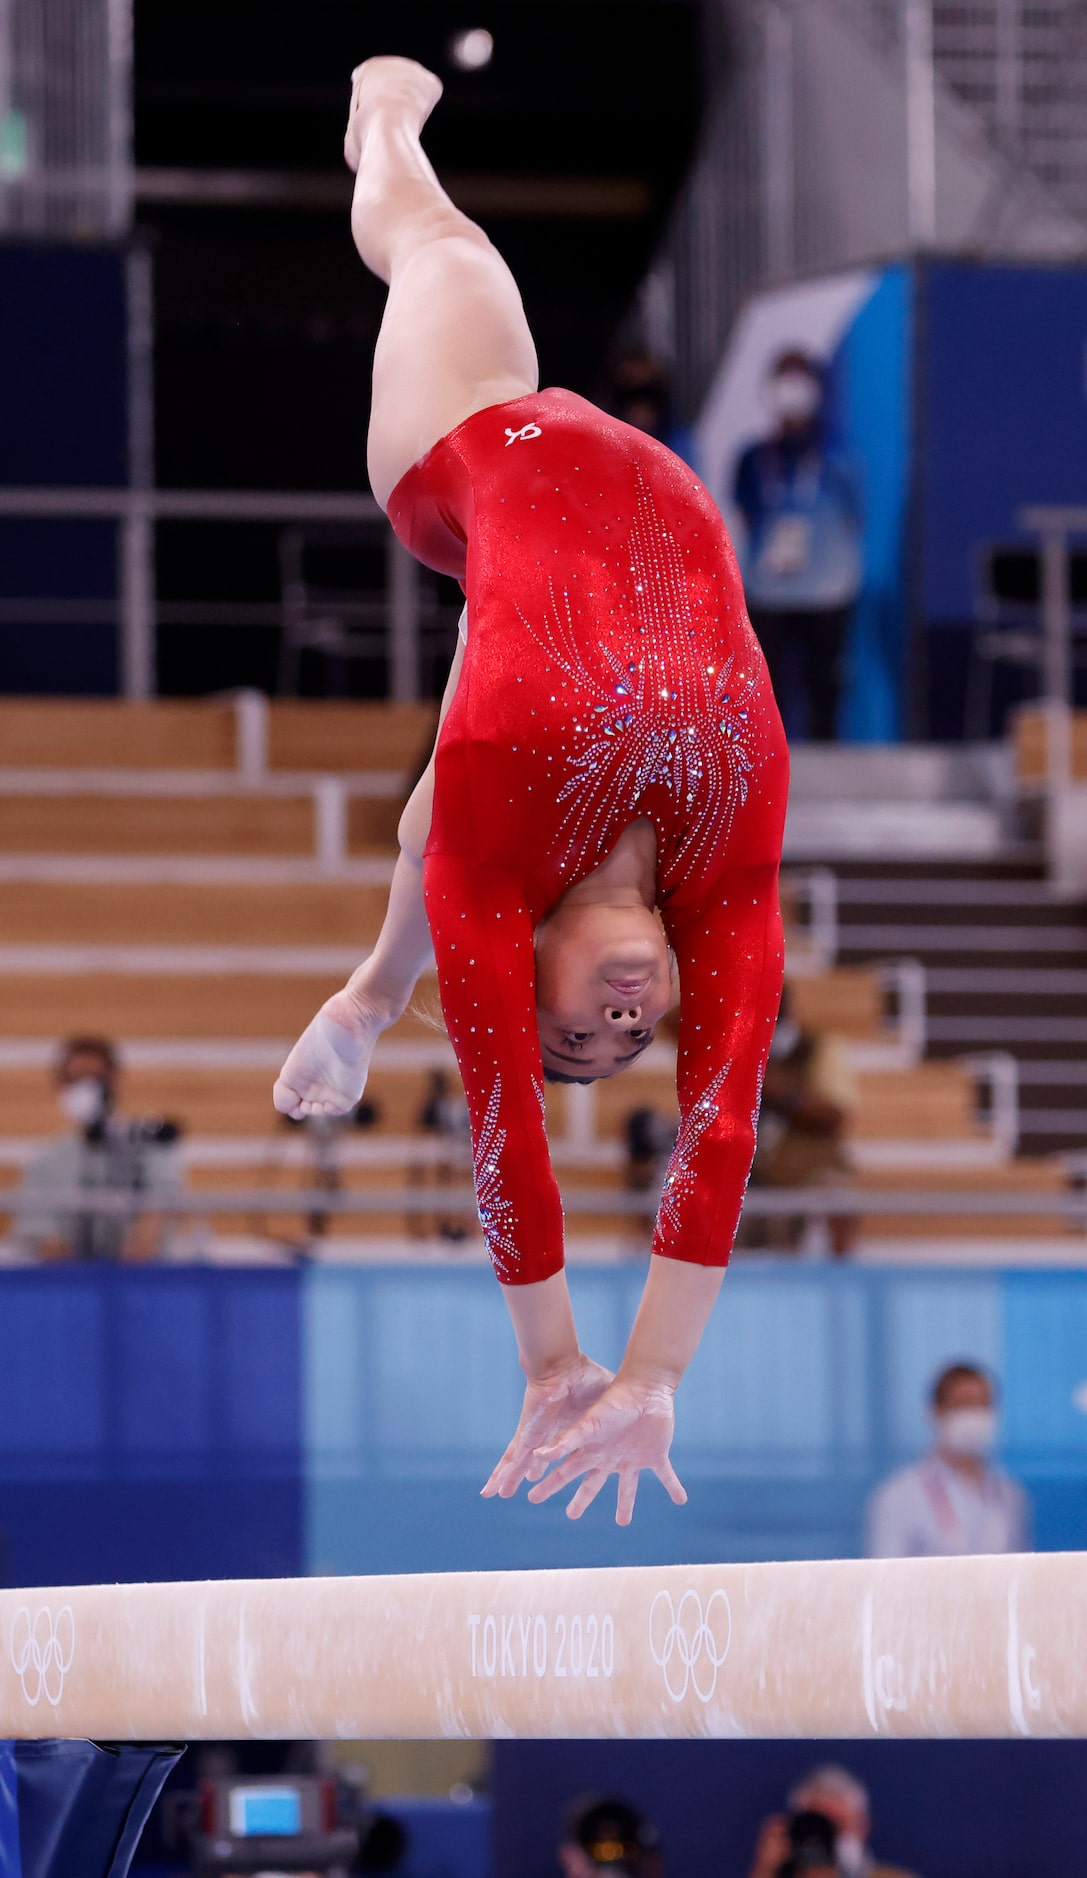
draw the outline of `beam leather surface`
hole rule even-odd
[[[1087,1554],[1052,1554],[935,1560],[857,1561],[105,1586],[0,1593],[0,1737],[89,1736],[100,1739],[297,1738],[1087,1736]]]

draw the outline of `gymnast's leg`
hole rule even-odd
[[[374,359],[368,462],[372,492],[383,508],[397,482],[441,437],[476,410],[537,390],[538,365],[520,296],[510,271],[487,237],[448,199],[420,145],[420,130],[441,94],[440,80],[410,59],[374,57],[355,70],[344,156],[357,175],[350,222],[355,243],[366,265],[388,283],[389,292]]]
[[[374,361],[368,460],[371,486],[382,507],[406,471],[442,436],[474,411],[536,390],[538,379],[535,351],[515,282],[486,236],[449,201],[422,150],[418,134],[441,92],[440,80],[410,60],[377,57],[355,70],[345,157],[356,173],[351,222],[353,236],[364,262],[390,286]],[[404,811],[399,832],[401,845],[381,934],[370,956],[322,1008],[288,1056],[274,1090],[275,1107],[292,1116],[344,1113],[360,1099],[379,1033],[401,1015],[431,952],[422,894],[422,853],[429,830],[433,795],[433,758]],[[439,730],[456,688],[463,656],[459,648],[443,700]]]

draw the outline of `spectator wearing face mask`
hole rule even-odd
[[[790,736],[804,733],[817,742],[836,737],[847,630],[862,583],[860,499],[855,476],[841,455],[830,448],[826,431],[824,375],[818,363],[801,350],[791,349],[778,356],[766,384],[773,429],[770,435],[742,452],[734,476],[733,500],[746,525],[741,560],[747,602],[752,624],[764,651],[777,700]]]
[[[16,1217],[16,1236],[19,1243],[43,1260],[76,1259],[144,1261],[161,1252],[167,1227],[163,1210],[182,1186],[177,1125],[160,1119],[125,1119],[116,1114],[120,1065],[113,1044],[101,1037],[73,1037],[62,1046],[54,1076],[57,1104],[70,1129],[25,1168],[22,1191],[40,1203]],[[77,1210],[69,1196],[104,1191],[146,1197],[146,1205],[127,1217]]]
[[[818,1878],[911,1878],[910,1874],[880,1861],[870,1849],[871,1815],[869,1795],[864,1785],[844,1767],[831,1764],[815,1768],[793,1787],[787,1798],[788,1811],[763,1821],[748,1878]]]
[[[961,1361],[945,1369],[936,1379],[931,1396],[933,1444],[921,1461],[894,1474],[872,1494],[867,1511],[866,1551],[869,1557],[941,1556],[1019,1552],[1031,1548],[1029,1500],[1022,1486],[990,1462],[998,1432],[995,1384],[981,1366]]]

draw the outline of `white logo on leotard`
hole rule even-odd
[[[507,441],[505,448],[518,441],[527,440],[539,437],[542,433],[539,426],[530,422],[516,430],[507,427],[505,433]]]

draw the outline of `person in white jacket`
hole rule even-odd
[[[991,1462],[999,1428],[995,1381],[979,1365],[961,1361],[943,1370],[933,1385],[931,1396],[933,1443],[928,1453],[918,1462],[891,1475],[870,1496],[866,1521],[866,1554],[870,1557],[942,1556],[1017,1552],[1031,1550],[1029,1499],[1023,1487]]]

